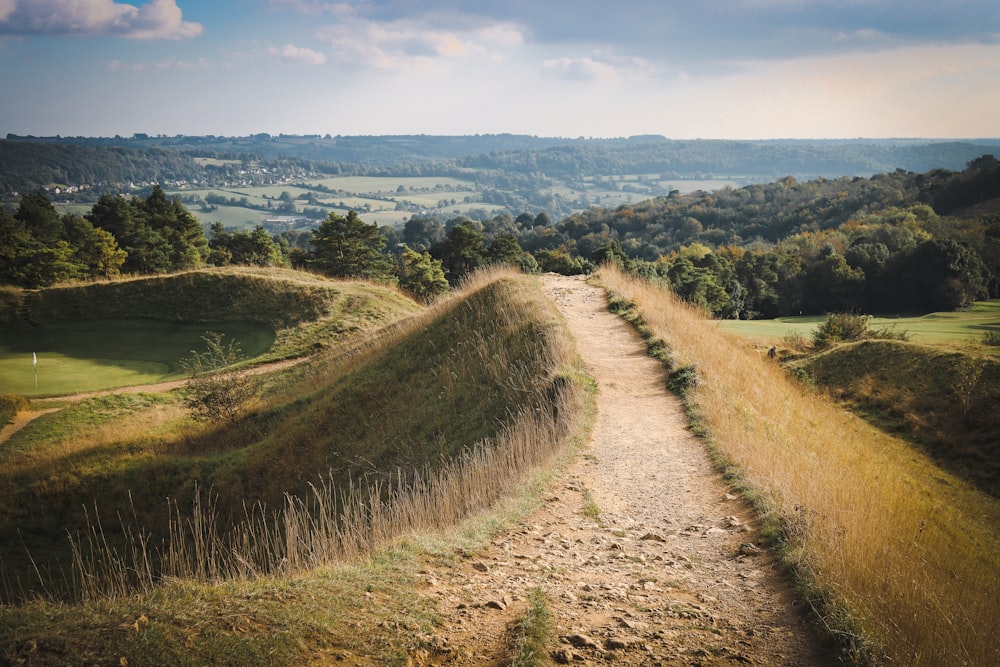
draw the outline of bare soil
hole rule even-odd
[[[665,389],[663,366],[646,355],[643,342],[625,322],[607,311],[605,293],[580,278],[545,276],[543,287],[566,317],[582,357],[598,385],[598,415],[591,442],[560,475],[539,511],[457,566],[429,563],[421,573],[425,594],[434,597],[443,623],[435,636],[427,638],[428,649],[410,658],[413,665],[509,665],[518,624],[529,608],[529,592],[539,587],[547,596],[556,642],[548,658],[556,663],[580,665],[723,665],[820,666],[833,664],[829,649],[809,621],[804,603],[796,599],[788,573],[760,543],[753,515],[714,470],[703,444],[690,433],[679,400]]]

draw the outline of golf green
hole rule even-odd
[[[274,331],[267,326],[250,322],[193,323],[130,319],[126,320],[92,320],[56,323],[32,327],[22,323],[0,325],[0,392],[31,396],[58,395],[171,380],[182,377],[180,361],[205,347],[202,338],[209,330],[238,341],[245,358],[256,357],[268,350],[274,341]]]

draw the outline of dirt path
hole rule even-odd
[[[560,647],[551,656],[556,662],[579,665],[829,665],[819,639],[807,622],[773,556],[756,546],[758,534],[747,508],[727,488],[712,468],[702,444],[689,434],[678,400],[665,390],[662,367],[646,355],[641,339],[624,323],[606,310],[604,292],[576,278],[544,277],[544,289],[564,313],[585,362],[599,385],[598,418],[591,443],[561,476],[543,508],[516,529],[497,537],[487,550],[456,568],[426,568],[426,594],[436,596],[445,627],[429,643],[437,649],[413,658],[412,664],[509,665],[513,630],[528,608],[528,592],[537,587],[546,593]],[[590,500],[601,512],[596,520],[585,512]]]

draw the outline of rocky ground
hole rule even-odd
[[[543,287],[567,318],[582,356],[599,387],[597,421],[592,440],[557,481],[542,509],[457,568],[429,564],[422,572],[425,594],[434,597],[443,622],[423,653],[412,657],[412,665],[508,665],[517,626],[529,607],[529,592],[540,588],[547,597],[558,645],[550,651],[553,663],[581,665],[718,665],[819,666],[833,663],[775,558],[760,546],[752,515],[715,472],[701,443],[689,433],[678,400],[665,390],[663,367],[646,355],[642,341],[624,322],[607,311],[604,292],[577,278],[546,277]]]

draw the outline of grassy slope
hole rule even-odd
[[[1000,332],[1000,300],[976,302],[968,311],[931,313],[915,317],[875,317],[869,322],[872,328],[888,328],[907,332],[914,342],[934,344],[977,341],[986,331]],[[771,320],[721,320],[716,323],[719,328],[742,336],[762,339],[768,342],[777,342],[792,333],[808,340],[818,325],[825,320],[825,316],[777,317]]]
[[[806,369],[817,385],[830,391],[838,399],[876,425],[918,444],[945,468],[995,496],[1000,494],[1000,416],[995,409],[1000,403],[1000,362],[988,357],[977,357],[982,365],[982,372],[972,391],[968,414],[964,413],[956,391],[960,383],[959,366],[972,352],[898,341],[871,340],[842,345],[793,363]]]
[[[221,493],[220,512],[235,499],[274,498],[283,491],[301,489],[305,482],[346,461],[337,472],[380,478],[400,465],[412,467],[454,455],[481,439],[498,435],[527,407],[550,405],[571,367],[572,353],[555,310],[528,279],[504,279],[440,306],[409,326],[385,335],[386,345],[316,360],[311,370],[297,367],[276,384],[271,403],[242,431],[178,435],[167,417],[158,442],[149,443],[148,432],[45,462],[4,481],[3,489],[34,487],[35,492],[7,495],[2,506],[41,506],[67,509],[99,493],[106,516],[112,505],[123,506],[129,489],[140,520],[153,522],[164,507],[161,494],[177,497],[190,492],[193,478]],[[209,587],[188,582],[159,588],[147,597],[70,606],[39,604],[7,608],[0,616],[0,656],[9,657],[34,640],[40,663],[64,660],[69,653],[113,659],[116,650],[129,657],[129,664],[153,664],[155,655],[177,655],[197,665],[230,654],[248,662],[295,663],[306,646],[361,643],[345,624],[357,613],[400,614],[408,603],[404,589],[410,576],[397,562],[410,556],[389,553],[388,563],[348,565],[282,580],[262,580]],[[107,406],[106,410],[133,411],[134,419],[117,419],[121,429],[133,421],[146,421],[153,410],[171,411],[170,399],[136,398],[156,405]],[[102,628],[117,617],[134,622],[145,613],[150,628],[116,634],[111,643]],[[37,490],[53,477],[62,479],[50,496]],[[284,617],[298,618],[308,611],[309,623],[291,628]],[[86,426],[73,439],[86,438],[99,426]],[[376,598],[366,598],[363,588],[376,589]],[[374,628],[371,640],[388,633]],[[240,441],[248,432],[254,435],[249,443]],[[63,479],[70,464],[73,478]],[[189,610],[201,609],[196,621]],[[190,642],[192,632],[204,641]],[[70,519],[61,515],[53,525]],[[447,508],[438,502],[436,514]]]

